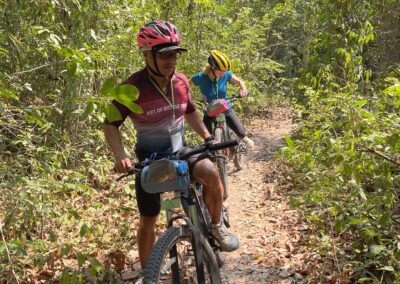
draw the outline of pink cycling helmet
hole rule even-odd
[[[144,51],[150,50],[154,50],[154,47],[162,45],[163,47],[168,46],[174,46],[173,50],[174,49],[180,49],[182,52],[187,50],[179,47],[179,43],[181,38],[178,30],[175,25],[170,23],[166,21],[154,21],[147,24],[142,27],[137,35],[137,42],[138,48]]]

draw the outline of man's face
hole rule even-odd
[[[179,51],[172,51],[161,53],[154,52],[155,57],[153,59],[152,51],[147,51],[143,53],[146,60],[149,65],[153,70],[157,70],[154,60],[155,59],[160,73],[165,76],[170,76],[173,74],[176,67],[177,61],[181,54]]]

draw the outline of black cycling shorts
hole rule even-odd
[[[161,207],[160,204],[160,193],[151,194],[144,191],[141,184],[140,175],[136,175],[135,182],[135,186],[137,205],[141,216],[156,217],[160,212]],[[192,176],[194,165],[200,160],[198,154],[187,159],[190,175]],[[136,154],[139,161],[142,161],[150,157],[152,153],[147,151],[140,150],[136,149]],[[192,149],[188,147],[183,147],[178,153],[186,153]],[[160,160],[164,156],[160,155],[155,158]]]

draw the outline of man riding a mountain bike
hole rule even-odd
[[[228,125],[234,132],[238,138],[243,140],[249,149],[254,146],[254,142],[246,136],[246,133],[244,128],[232,107],[232,106],[227,97],[227,83],[236,84],[240,85],[240,97],[246,97],[248,93],[245,83],[230,71],[231,67],[231,62],[227,55],[217,50],[212,50],[208,56],[208,65],[203,72],[199,72],[191,78],[191,82],[200,88],[203,97],[208,104],[218,99],[225,99],[228,103],[228,109],[225,111],[226,121]],[[205,112],[203,119],[203,121],[210,133],[212,133],[212,118]]]
[[[154,21],[143,26],[137,35],[137,45],[143,56],[146,63],[146,67],[134,73],[121,84],[131,84],[139,90],[139,98],[135,101],[143,110],[143,114],[135,114],[125,105],[115,100],[111,103],[120,111],[121,119],[114,121],[105,120],[104,129],[106,140],[111,149],[115,159],[115,168],[117,172],[124,173],[129,171],[133,165],[129,156],[125,153],[119,128],[124,122],[128,116],[132,121],[136,131],[136,141],[135,150],[138,160],[142,161],[151,157],[162,158],[183,149],[183,129],[184,118],[192,129],[207,141],[213,140],[190,96],[188,79],[183,74],[175,71],[177,60],[186,49],[180,46],[180,34],[175,25],[165,21]],[[199,159],[194,158],[189,161],[190,174],[204,186],[204,200],[212,219],[211,235],[215,238],[223,251],[233,251],[239,247],[239,241],[236,236],[228,232],[221,220],[223,190],[217,169],[209,159]],[[155,240],[155,225],[157,217],[160,212],[160,194],[149,194],[144,191],[141,184],[140,177],[136,177],[136,196],[140,217],[140,223],[137,234],[141,266],[145,267],[152,247]]]

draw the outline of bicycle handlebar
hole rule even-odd
[[[209,151],[212,152],[227,148],[233,147],[238,145],[238,141],[236,140],[227,141],[213,144],[212,141],[210,141],[198,146],[195,146],[193,150],[183,154],[172,155],[165,157],[172,160],[176,159],[179,160],[185,160],[194,155],[202,153]],[[122,179],[131,175],[138,174],[142,171],[144,167],[150,164],[156,160],[144,160],[144,161],[136,163],[131,168],[127,173],[117,178],[116,181],[120,181]]]
[[[241,98],[240,94],[237,93],[231,96],[232,97],[228,97],[226,98],[232,101],[236,100]]]
[[[199,146],[192,150],[187,153],[180,155],[176,156],[176,158],[184,160],[194,155],[202,153],[207,151],[211,151],[212,152],[227,148],[233,147],[238,145],[238,141],[236,140],[229,140],[231,141],[227,141],[213,144],[211,141]]]

